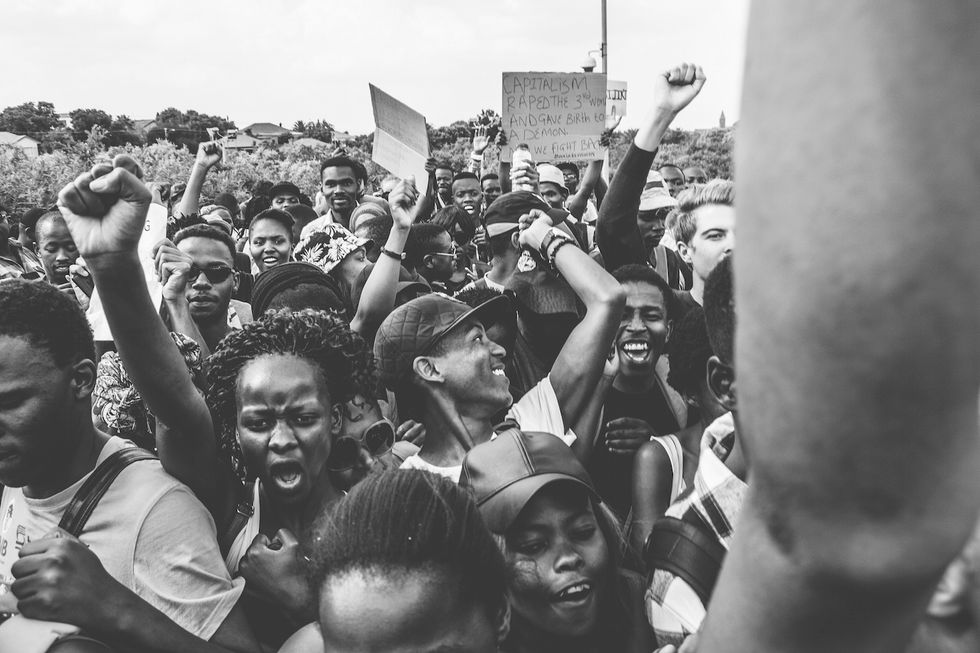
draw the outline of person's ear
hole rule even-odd
[[[674,320],[666,320],[666,332],[665,343],[669,343],[673,330],[674,324]]]
[[[339,402],[333,404],[330,411],[331,417],[331,426],[330,430],[332,438],[338,437],[342,431],[345,420],[345,404]]]
[[[502,645],[509,634],[511,625],[511,609],[509,599],[504,599],[497,615],[496,625],[498,646]]]
[[[677,252],[681,259],[689,266],[693,267],[693,263],[691,253],[688,244],[681,241],[677,241]]]
[[[735,376],[734,369],[720,360],[717,356],[711,356],[707,362],[706,369],[708,388],[721,405],[728,411],[732,411],[736,409]]]
[[[434,358],[425,356],[419,356],[413,362],[413,371],[419,378],[426,382],[439,384],[444,383],[445,379]]]
[[[520,231],[521,230],[517,229],[512,232],[511,237],[511,243],[513,248],[519,250],[521,249],[519,238],[520,236]]]
[[[71,389],[72,395],[75,400],[87,400],[92,394],[97,377],[97,366],[95,362],[90,359],[86,358],[77,362],[72,366],[71,381]]]
[[[434,268],[432,259],[434,258],[432,254],[428,254],[423,257],[422,262],[422,267],[425,268],[430,269]]]

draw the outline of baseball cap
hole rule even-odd
[[[639,211],[651,211],[663,208],[672,208],[678,205],[676,201],[663,186],[663,177],[659,172],[651,171],[648,175],[647,180],[641,193]]]
[[[565,220],[569,213],[560,209],[552,209],[542,198],[528,191],[514,191],[500,196],[488,207],[484,215],[484,222],[489,238],[518,228],[520,216],[536,209],[546,212],[556,224]]]
[[[435,344],[466,321],[475,320],[488,327],[511,315],[512,307],[504,296],[495,297],[474,308],[460,301],[439,293],[433,293],[418,297],[394,309],[380,326],[374,343],[374,355],[381,378],[390,389],[394,389],[407,378],[417,357],[425,355],[431,351]]]
[[[301,192],[295,184],[287,181],[280,181],[273,185],[268,194],[269,199],[273,199],[280,195],[293,195],[297,197],[301,197]]]
[[[329,222],[303,236],[294,249],[295,260],[312,263],[318,266],[325,272],[329,272],[354,251],[371,243],[369,239],[357,237],[343,226]]]
[[[570,192],[565,184],[564,174],[562,170],[551,164],[541,164],[537,166],[537,171],[539,175],[539,183],[553,183],[566,192]]]
[[[464,457],[459,484],[473,493],[482,516],[493,533],[504,534],[535,494],[549,484],[559,481],[574,483],[584,489],[596,500],[600,500],[585,469],[562,439],[553,434],[536,432],[523,432],[516,428],[511,428],[497,435],[495,439],[472,448]]]

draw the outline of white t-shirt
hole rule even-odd
[[[546,376],[510,408],[506,418],[516,421],[522,431],[551,433],[559,437],[570,447],[577,438],[571,430],[566,430],[557,397],[550,381],[550,376]],[[426,462],[416,454],[406,459],[401,466],[402,469],[416,469],[430,472],[444,476],[458,483],[461,475],[462,465],[439,467]],[[491,438],[496,438],[496,433]]]
[[[188,488],[164,472],[160,461],[135,462],[122,471],[96,506],[79,539],[95,553],[109,574],[189,632],[205,640],[210,639],[236,604],[244,587],[244,579],[232,580],[225,567],[217,543],[217,532],[211,516]],[[12,583],[11,567],[23,545],[41,538],[56,528],[73,497],[86,479],[88,474],[73,485],[45,499],[26,498],[19,488],[4,488],[0,505],[0,582]],[[103,448],[97,463],[132,443],[114,436]]]

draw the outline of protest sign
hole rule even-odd
[[[429,156],[429,145],[425,119],[421,114],[373,85],[369,83],[376,127],[372,156],[373,161],[398,177],[404,178],[413,174],[420,192],[424,192],[428,176],[425,170],[425,163]]]
[[[155,245],[166,237],[167,219],[167,209],[160,204],[150,203],[143,231],[138,244],[138,254],[148,291],[153,305],[159,307],[162,300],[162,288],[157,277],[155,263],[152,250]],[[109,341],[113,340],[97,290],[94,290],[86,314],[93,332],[94,340]]]
[[[523,143],[528,145],[535,161],[561,162],[565,161],[594,160],[602,151],[598,141],[605,127],[606,111],[606,78],[605,74],[589,73],[508,72],[503,74],[502,113],[502,127],[508,141],[501,156],[510,156],[514,148]]]
[[[621,81],[608,80],[606,97],[607,101],[606,109],[607,115],[611,120],[625,116],[627,112],[627,82]]]

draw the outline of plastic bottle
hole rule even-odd
[[[519,163],[524,163],[535,166],[528,144],[521,143],[514,151],[512,157],[512,171],[517,169]],[[534,187],[527,183],[514,184],[513,190],[517,190],[534,191]]]

